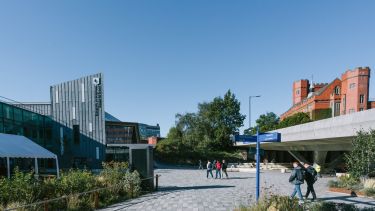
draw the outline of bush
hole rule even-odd
[[[32,173],[23,173],[16,169],[11,179],[4,178],[0,178],[0,210],[10,208],[15,208],[24,205],[44,200],[66,196],[68,198],[49,203],[49,209],[54,210],[94,210],[94,205],[93,194],[91,193],[80,195],[78,193],[90,191],[100,188],[107,188],[99,192],[99,200],[100,205],[105,206],[123,199],[139,196],[141,191],[141,185],[140,175],[135,171],[130,173],[127,163],[117,163],[113,162],[108,164],[103,163],[103,170],[99,176],[95,176],[90,172],[86,170],[71,170],[62,173],[60,179],[52,178],[41,180],[35,179]],[[38,206],[25,208],[25,210],[42,210],[42,205]]]
[[[340,176],[337,181],[331,180],[328,182],[328,186],[330,187],[341,188],[347,188],[353,190],[359,190],[363,188],[362,185],[359,180],[353,177],[349,176]]]
[[[271,197],[262,199],[256,204],[250,207],[242,207],[236,210],[245,211],[265,211],[276,210],[285,211],[289,210],[298,211],[303,211],[303,207],[299,205],[298,200],[299,199],[291,199],[290,197],[286,196],[272,195]]]
[[[371,197],[375,196],[375,188],[365,188],[364,191],[365,195]]]

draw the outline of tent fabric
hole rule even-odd
[[[0,157],[21,158],[42,158],[49,159],[47,158],[55,159],[58,157],[53,153],[42,147],[31,140],[23,136],[17,135],[6,134],[0,133]]]

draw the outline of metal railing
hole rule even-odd
[[[105,190],[109,190],[118,187],[118,185],[114,185],[112,186],[103,188],[99,188],[84,192],[66,195],[56,198],[51,199],[47,199],[29,204],[27,204],[13,208],[6,209],[3,211],[10,211],[22,209],[30,208],[38,206],[42,206],[44,211],[48,211],[49,209],[48,203],[49,204],[53,202],[59,201],[67,199],[71,197],[76,197],[83,196],[88,194],[92,194],[92,198],[94,203],[94,207],[95,209],[99,208],[99,192]],[[161,175],[156,174],[155,176],[142,179],[140,180],[143,181],[153,179],[155,178],[155,182],[154,191],[158,191],[158,182],[159,178]],[[130,186],[130,199],[134,199],[134,185],[131,181]]]

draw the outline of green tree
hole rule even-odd
[[[229,89],[223,97],[216,97],[210,102],[206,102],[198,104],[198,111],[194,113],[177,114],[175,127],[171,128],[166,139],[177,141],[184,145],[184,150],[198,151],[197,150],[203,151],[208,150],[230,150],[232,145],[230,139],[230,135],[236,132],[243,124],[245,116],[240,113],[240,103]],[[176,148],[177,144],[167,140],[164,145],[166,145],[158,149],[168,149]]]
[[[375,131],[373,129],[367,132],[362,130],[357,132],[357,136],[352,141],[353,150],[349,153],[345,155],[345,159],[350,173],[354,178],[358,179],[362,176],[367,174],[374,170],[373,166],[375,159]]]
[[[279,122],[279,117],[274,113],[272,112],[268,112],[265,114],[260,115],[258,119],[256,121],[256,127],[249,128],[244,131],[244,134],[250,134],[252,135],[256,134],[256,128],[259,127],[259,130],[261,133],[277,129]]]
[[[278,128],[283,128],[288,127],[305,123],[311,122],[310,116],[306,113],[300,112],[286,118],[279,123]]]

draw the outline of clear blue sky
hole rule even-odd
[[[223,94],[230,88],[241,102],[241,113],[248,115],[248,96],[261,94],[261,98],[253,101],[253,120],[261,114],[270,111],[281,114],[291,106],[292,81],[313,76],[316,82],[329,82],[348,69],[367,65],[375,71],[375,1],[279,1],[259,1],[239,0],[235,1],[205,0],[150,0],[82,1],[78,0],[64,1],[35,1],[1,0],[0,5],[0,95],[20,101],[49,101],[49,85],[103,71],[105,78],[105,110],[125,121],[134,121],[161,125],[163,136],[174,123],[176,113],[195,112],[198,103]],[[375,97],[374,79],[371,78],[370,96]]]

